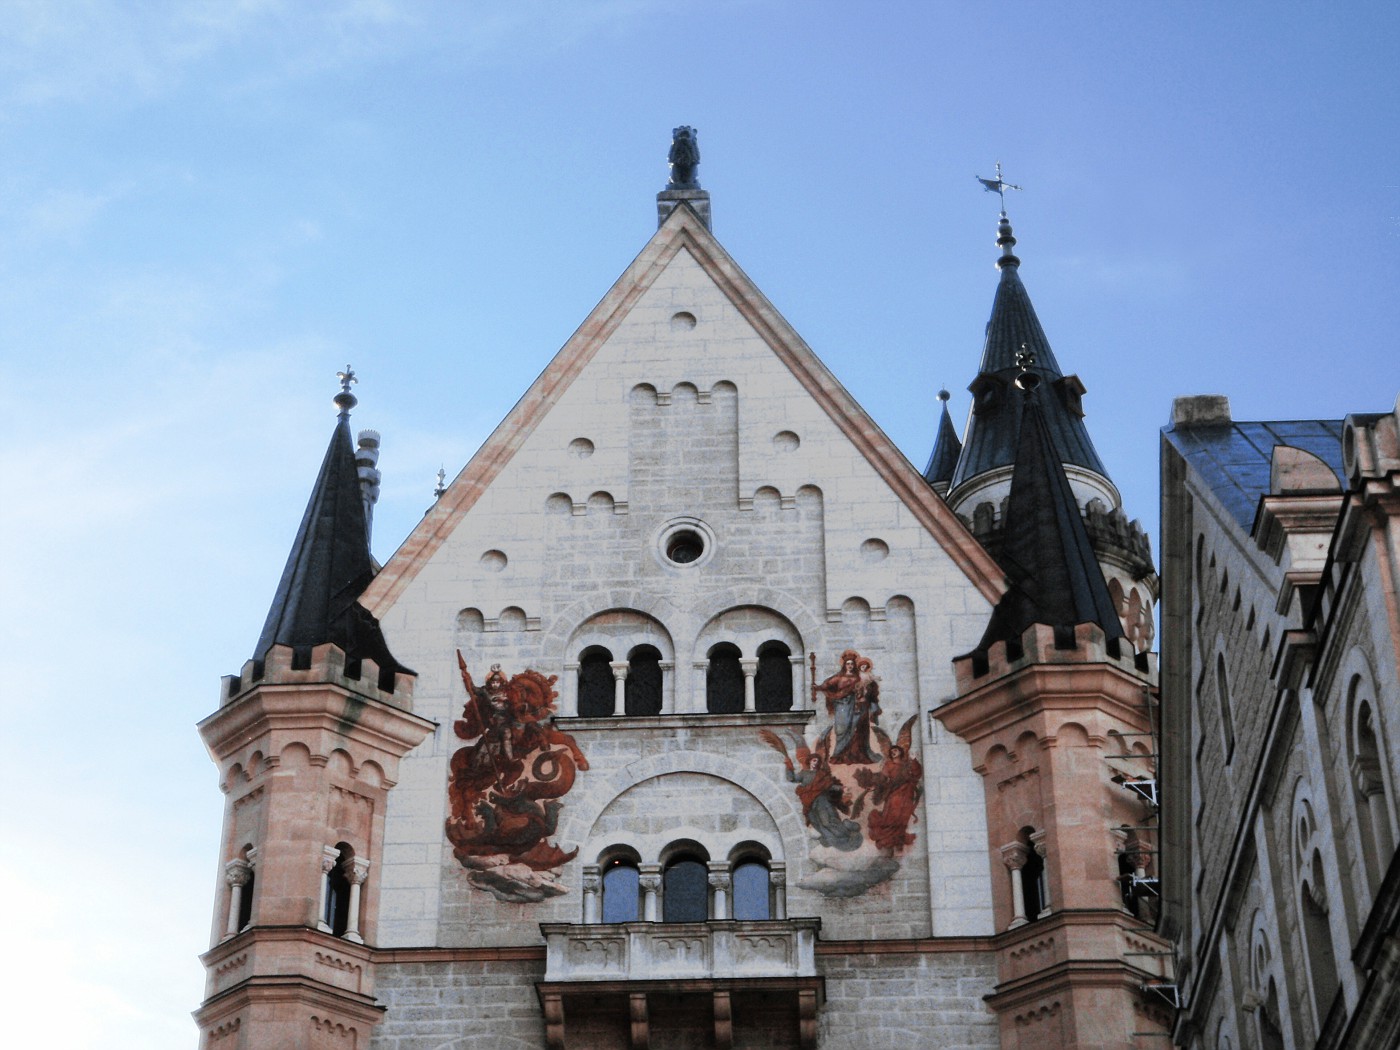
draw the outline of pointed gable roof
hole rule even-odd
[[[374,580],[362,599],[369,610],[380,615],[393,603],[450,535],[458,519],[475,503],[678,253],[687,251],[829,417],[863,455],[984,596],[995,602],[1005,588],[1000,568],[916,470],[729,255],[688,204],[682,203],[669,213],[652,238],[455,479]]]
[[[392,658],[377,622],[356,601],[375,576],[368,545],[368,532],[347,412],[343,410],[337,422],[253,656],[261,660],[275,644],[303,650],[329,642],[338,645],[350,659],[373,659],[381,670],[413,674]]]
[[[942,389],[939,393],[939,399],[942,403],[940,423],[931,455],[924,472],[924,479],[933,485],[943,485],[945,491],[952,478],[962,450],[962,444],[953,425],[947,405],[949,392]]]
[[[994,642],[1018,639],[1031,623],[1069,628],[1089,621],[1100,626],[1109,640],[1124,636],[1122,628],[1072,490],[1044,419],[1045,383],[1040,383],[1028,392],[1013,388],[1012,394],[1024,404],[1005,519],[1005,540],[998,555],[1011,587],[997,605],[978,649],[983,651]]]
[[[1009,251],[1016,241],[1004,216],[998,230],[1005,253],[998,260],[1000,278],[987,328],[979,373],[969,388],[975,400],[963,450],[952,478],[953,487],[994,469],[1010,465],[1015,460],[1024,399],[1018,396],[1012,384],[1019,373],[1018,355],[1025,351],[1034,357],[1033,369],[1054,395],[1041,399],[1044,420],[1059,461],[1083,467],[1107,478],[1107,474],[1084,425],[1079,400],[1085,389],[1076,376],[1064,377],[1019,275],[1019,259]]]

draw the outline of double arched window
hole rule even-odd
[[[609,717],[619,713],[632,717],[646,717],[660,714],[663,706],[663,682],[662,653],[652,644],[640,644],[630,649],[625,662],[615,662],[609,649],[596,645],[584,649],[579,658],[577,683],[578,713],[580,717]]]
[[[731,642],[719,642],[708,649],[706,673],[706,711],[715,714],[732,714],[747,711],[770,713],[788,711],[793,708],[794,695],[791,650],[783,641],[769,640],[759,645],[755,659],[745,659],[739,647]]]

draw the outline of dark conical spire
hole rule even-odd
[[[940,423],[929,462],[924,472],[924,478],[932,485],[939,488],[941,492],[946,493],[962,450],[962,444],[953,425],[947,405],[950,396],[948,390],[939,390],[938,399],[942,404]]]
[[[375,574],[368,543],[368,526],[349,424],[349,411],[357,402],[348,389],[356,377],[350,369],[340,375],[343,389],[334,398],[340,414],[253,656],[261,661],[273,645],[284,645],[303,652],[330,641],[345,651],[348,660],[372,659],[382,671],[411,673],[390,655],[377,621],[356,602]]]
[[[1044,384],[1028,365],[1019,375],[1011,395],[1024,403],[1005,518],[1004,540],[997,557],[1012,586],[997,605],[978,649],[983,651],[994,642],[1018,639],[1028,626],[1039,623],[1065,629],[1091,621],[1101,627],[1109,641],[1123,636],[1123,630],[1041,406]]]
[[[1019,372],[1018,357],[1028,353],[1034,360],[1033,371],[1044,381],[1036,396],[1059,461],[1089,469],[1107,478],[1106,472],[1083,423],[1080,399],[1085,389],[1076,376],[1064,376],[1019,276],[1020,259],[1011,252],[1017,242],[1004,211],[999,220],[997,242],[1003,252],[997,261],[1000,278],[989,321],[979,373],[969,388],[975,399],[963,450],[952,478],[953,487],[989,471],[1010,465],[1015,458],[1025,398],[1017,396],[1013,384]]]

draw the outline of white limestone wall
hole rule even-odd
[[[560,715],[571,715],[580,624],[616,610],[638,623],[636,641],[664,636],[675,657],[666,679],[669,710],[704,711],[704,652],[716,639],[756,646],[765,636],[794,639],[797,706],[811,708],[806,653],[816,652],[818,681],[834,673],[839,652],[851,647],[870,657],[882,682],[883,728],[893,736],[911,715],[925,771],[925,798],[912,828],[917,836],[893,878],[855,897],[834,897],[803,888],[812,840],[780,757],[758,737],[759,722],[657,728],[638,718],[573,732],[591,763],[566,798],[557,841],[568,850],[591,842],[584,815],[600,813],[651,760],[675,755],[675,770],[715,774],[715,763],[743,771],[732,776],[779,827],[789,875],[789,913],[821,915],[824,939],[990,933],[992,928],[982,788],[964,744],[932,725],[925,713],[954,694],[951,659],[976,645],[991,609],[985,599],[694,259],[682,250],[593,355],[381,620],[396,657],[419,672],[414,710],[441,723],[435,737],[406,758],[390,801],[380,877],[380,945],[490,945],[535,940],[537,921],[579,921],[582,854],[561,872],[568,893],[536,904],[505,903],[470,884],[444,839],[448,761],[461,742],[451,732],[465,699],[454,659],[459,647],[479,684],[495,662],[509,675],[528,668],[559,676]],[[657,536],[681,516],[699,520],[714,542],[700,564],[677,567],[661,557]],[[822,704],[806,727],[809,742],[830,722]],[[733,610],[757,606],[766,611],[751,625]],[[624,630],[612,652],[621,660],[630,646]],[[656,820],[683,821],[685,813],[655,813]],[[683,803],[704,810],[705,798]]]

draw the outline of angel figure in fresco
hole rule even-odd
[[[832,764],[867,765],[879,760],[870,748],[870,733],[872,725],[877,724],[881,710],[879,703],[879,679],[872,674],[873,662],[853,650],[846,650],[841,654],[839,671],[814,687],[814,693],[819,691],[825,696],[827,714],[833,718],[830,734],[834,736],[830,760]]]
[[[446,831],[458,861],[469,867],[478,867],[478,858],[497,858],[501,863],[523,865],[538,872],[552,869],[572,859],[577,851],[567,852],[546,840],[555,833],[563,803],[558,800],[572,788],[578,770],[588,770],[588,763],[573,737],[550,724],[558,693],[552,688],[556,679],[528,669],[508,679],[497,664],[492,666],[482,687],[475,684],[459,651],[459,667],[467,696],[462,718],[453,723],[456,736],[467,743],[451,757],[449,784],[451,810]]]
[[[796,785],[796,793],[803,806],[803,815],[806,822],[816,833],[822,845],[844,852],[858,850],[862,842],[860,823],[845,816],[851,808],[846,791],[830,770],[825,750],[825,738],[817,750],[811,750],[799,739],[793,739],[796,762],[780,737],[768,730],[760,730],[761,739],[784,756],[786,779]]]
[[[916,817],[917,804],[922,794],[922,767],[920,762],[911,756],[912,728],[918,716],[911,716],[900,729],[896,743],[891,743],[887,734],[878,729],[874,730],[884,746],[885,758],[878,770],[865,768],[856,771],[856,782],[865,789],[874,808],[867,820],[870,840],[879,848],[896,854],[914,842],[914,836],[908,832],[909,825]]]

